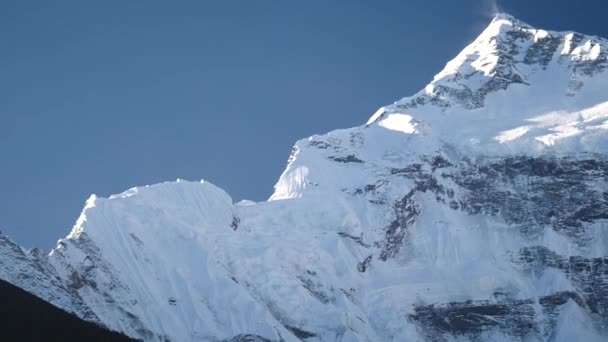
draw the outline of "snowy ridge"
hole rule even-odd
[[[423,122],[429,134],[436,135],[438,139],[472,153],[498,154],[536,151],[542,153],[549,151],[585,152],[602,152],[606,150],[605,129],[608,121],[604,91],[608,82],[605,72],[608,67],[608,41],[601,38],[585,36],[574,32],[558,32],[535,29],[505,14],[499,14],[476,40],[469,45],[440,72],[428,86],[417,94],[403,99],[381,109],[368,120],[368,125],[376,122],[380,124],[394,116],[407,115]]]
[[[23,289],[34,294],[48,302],[67,311],[75,313],[79,316],[97,323],[101,323],[91,310],[83,303],[78,293],[66,286],[58,275],[39,250],[35,249],[29,252],[24,250],[13,242],[7,237],[0,233],[0,278],[10,283],[19,285]]]
[[[243,331],[265,335],[275,333],[271,328],[253,325],[245,316],[256,312],[263,318],[265,311],[247,295],[246,289],[238,287],[219,263],[215,254],[218,247],[230,248],[230,236],[235,234],[230,227],[234,217],[232,201],[226,193],[207,182],[194,183],[179,181],[132,189],[106,199],[91,196],[72,232],[51,252],[50,259],[57,269],[64,272],[63,277],[80,279],[74,286],[86,293],[83,297],[89,306],[94,308],[102,321],[131,335],[151,340],[168,338],[176,341],[204,340],[220,337],[229,338]],[[247,309],[240,316],[231,314]]]
[[[178,181],[133,188],[107,199],[91,196],[71,233],[47,256],[33,258],[0,236],[0,265],[23,265],[1,272],[0,276],[82,317],[148,341],[571,341],[574,337],[588,341],[605,341],[608,335],[608,169],[607,145],[608,107],[607,41],[574,33],[537,30],[502,13],[493,20],[486,30],[417,94],[382,108],[363,126],[330,132],[298,141],[269,202],[233,201],[227,193],[207,182]],[[22,276],[32,269],[40,274],[35,282]]]

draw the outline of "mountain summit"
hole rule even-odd
[[[498,14],[481,35],[445,66],[423,90],[411,97],[407,97],[381,109],[368,121],[368,125],[395,114],[406,114],[422,122],[444,140],[449,139],[449,143],[484,154],[488,148],[494,153],[536,150],[543,153],[547,152],[546,146],[560,145],[559,150],[595,152],[605,151],[606,142],[604,133],[606,118],[605,96],[603,92],[608,82],[603,74],[608,67],[608,42],[601,38],[585,36],[574,32],[558,32],[536,29],[505,14]]]
[[[574,33],[538,30],[507,15],[498,14],[483,33],[450,62],[421,92],[379,109],[365,125],[298,140],[269,201],[234,203],[228,194],[208,182],[177,181],[135,188],[107,199],[91,196],[71,233],[47,255],[25,251],[0,235],[0,277],[84,318],[145,341],[572,341],[605,341],[608,337],[608,160],[608,84],[606,40]]]
[[[517,85],[531,86],[540,83],[561,95],[575,96],[584,86],[582,78],[602,72],[608,67],[608,42],[602,38],[589,37],[573,32],[558,32],[536,29],[506,14],[498,14],[480,36],[451,61],[444,68],[425,89],[416,96],[404,99],[396,103],[401,108],[415,107],[430,102],[441,107],[457,105],[467,109],[473,109],[483,107],[487,96],[498,91]],[[546,72],[556,77],[563,76],[562,82],[548,84],[547,77],[541,77]]]

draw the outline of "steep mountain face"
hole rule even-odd
[[[7,237],[0,233],[0,279],[4,280],[10,283],[19,285],[22,289],[35,294],[42,299],[52,304],[65,310],[76,314],[81,318],[101,324],[94,312],[87,307],[83,302],[78,293],[61,279],[50,263],[47,257],[41,254],[39,250],[35,249],[29,252],[24,250],[13,242]]]
[[[364,126],[314,136],[297,142],[269,202],[234,202],[226,193],[209,183],[179,181],[132,189],[106,199],[91,196],[71,233],[47,256],[30,256],[9,241],[0,243],[1,262],[19,266],[1,273],[1,277],[84,318],[147,341],[487,341],[602,341],[608,338],[608,100],[608,41],[575,33],[538,30],[502,13],[421,92],[378,110]]]

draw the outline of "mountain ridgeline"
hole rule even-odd
[[[506,14],[498,14],[484,31],[418,93],[381,108],[363,125],[298,140],[270,199],[264,202],[234,201],[225,192],[208,182],[177,181],[133,188],[108,198],[90,197],[72,231],[48,254],[24,250],[0,234],[0,278],[25,290],[78,317],[144,341],[603,341],[608,340],[608,41],[574,32],[556,32],[537,29]]]

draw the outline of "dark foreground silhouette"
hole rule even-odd
[[[5,281],[0,280],[0,328],[2,332],[0,340],[8,342],[19,341],[136,341],[118,333],[107,330],[97,325],[82,320]]]

